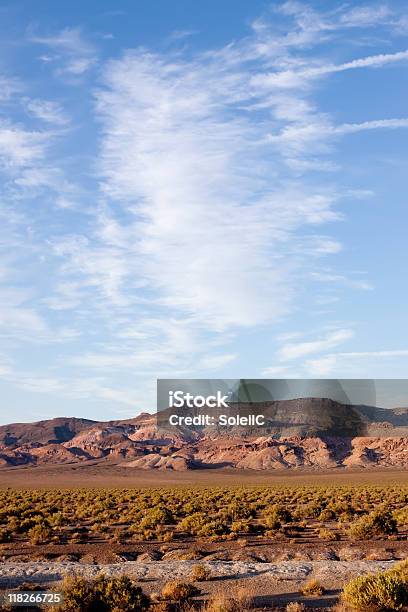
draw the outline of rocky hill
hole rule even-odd
[[[58,418],[30,424],[22,423],[0,426],[0,468],[13,468],[54,464],[109,461],[128,469],[161,470],[180,470],[214,468],[228,468],[262,470],[305,469],[335,469],[382,467],[406,468],[408,464],[408,408],[400,408],[392,410],[368,406],[351,406],[323,398],[301,398],[290,400],[270,401],[256,406],[266,417],[266,427],[243,430],[236,427],[169,427],[163,417],[157,421],[156,416],[145,413],[129,420],[102,422],[73,418]],[[242,415],[254,409],[253,405],[235,404],[234,408]]]

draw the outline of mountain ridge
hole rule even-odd
[[[224,467],[255,470],[353,468],[408,467],[408,408],[385,409],[372,406],[358,406],[343,404],[327,398],[295,398],[263,402],[256,405],[265,415],[266,427],[245,430],[234,426],[223,428],[213,426],[198,428],[165,426],[165,414],[157,421],[156,415],[143,413],[133,418],[122,420],[98,421],[75,417],[58,417],[33,423],[14,423],[0,426],[0,468],[54,464],[78,463],[90,461],[111,461],[129,469],[185,470]],[[253,410],[254,404],[235,403],[230,407],[243,413]]]

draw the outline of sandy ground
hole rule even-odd
[[[85,488],[102,488],[113,487],[122,488],[133,487],[140,488],[144,487],[205,486],[281,485],[296,486],[300,485],[343,486],[362,484],[383,485],[396,483],[408,485],[408,470],[349,470],[337,469],[325,472],[317,472],[294,470],[278,471],[228,470],[213,469],[203,470],[193,470],[185,472],[140,470],[133,470],[104,461],[70,465],[6,468],[0,469],[0,488],[26,489]]]
[[[290,601],[298,601],[305,600],[299,594],[299,588],[306,581],[313,577],[319,580],[326,590],[326,594],[321,598],[312,600],[308,598],[308,607],[323,609],[335,603],[342,585],[353,577],[384,570],[392,566],[393,561],[362,561],[329,561],[262,563],[230,562],[206,562],[202,563],[211,571],[211,580],[198,585],[202,591],[202,596],[206,597],[227,589],[231,594],[243,587],[250,594],[255,594],[255,604],[264,609]],[[4,590],[26,583],[32,583],[56,587],[61,579],[66,575],[76,574],[91,578],[103,573],[108,576],[128,575],[141,583],[144,590],[151,593],[159,591],[165,582],[172,580],[186,580],[196,561],[158,561],[148,563],[132,562],[102,565],[86,564],[68,562],[4,563],[0,564],[0,589]]]
[[[103,573],[108,576],[117,576],[125,574],[137,580],[165,582],[174,579],[184,580],[197,561],[134,562],[130,561],[125,563],[107,564],[84,564],[72,562],[51,562],[11,563],[7,562],[0,564],[0,586],[13,586],[25,582],[33,582],[37,584],[51,583],[62,579],[66,575],[78,574],[91,578]],[[360,560],[358,561],[315,561],[305,562],[293,561],[274,563],[252,563],[236,561],[216,561],[199,563],[209,569],[214,579],[225,578],[248,578],[263,576],[266,581],[273,579],[297,582],[302,582],[312,576],[318,579],[323,583],[329,581],[333,585],[339,586],[352,575],[361,575],[386,569],[393,565],[394,561],[376,561]]]

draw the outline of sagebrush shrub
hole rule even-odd
[[[315,597],[320,596],[324,593],[324,589],[320,583],[317,579],[311,579],[303,585],[300,589],[301,594],[308,597]]]
[[[292,521],[292,516],[289,510],[285,508],[278,504],[266,509],[264,513],[264,521],[266,526],[270,529],[279,529],[283,524],[288,523]]]
[[[51,529],[45,524],[37,524],[28,531],[28,535],[31,543],[35,545],[42,544],[46,543],[51,537],[52,533]]]
[[[191,575],[190,577],[192,581],[206,581],[210,579],[211,577],[211,570],[203,565],[197,564],[192,567]]]
[[[253,609],[253,597],[252,593],[248,588],[244,587],[227,593],[225,592],[216,594],[208,600],[200,610],[202,612],[246,612]]]
[[[340,537],[338,533],[325,528],[321,528],[320,530],[319,528],[318,535],[319,539],[327,540],[332,541],[336,541],[340,539]]]
[[[390,569],[388,573],[392,575],[396,575],[397,576],[406,583],[408,584],[408,559],[403,560],[397,563]]]
[[[126,576],[114,578],[108,578],[102,575],[93,580],[88,580],[79,576],[67,577],[63,581],[62,591],[64,595],[64,603],[60,608],[60,612],[140,612],[149,608],[150,604],[150,600],[148,596],[143,593],[142,589]]]
[[[195,586],[190,583],[178,581],[170,581],[164,585],[162,591],[162,595],[163,599],[175,602],[181,602],[186,601],[192,597],[199,594],[199,590]]]
[[[408,592],[406,583],[398,577],[389,572],[384,572],[376,575],[362,576],[356,578],[344,586],[342,596],[343,600],[353,608],[358,611],[365,612],[369,610],[400,610],[408,604]]]
[[[353,524],[351,526],[349,530],[349,534],[352,538],[359,539],[367,539],[374,536],[381,535],[389,535],[397,533],[397,524],[395,519],[389,510],[379,509],[361,517]]]

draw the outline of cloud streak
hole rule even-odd
[[[283,362],[288,361],[295,360],[314,353],[319,353],[328,349],[333,348],[346,341],[352,338],[354,334],[350,329],[339,329],[329,333],[324,337],[320,339],[312,341],[296,343],[288,343],[282,346],[278,354],[278,358]]]
[[[408,50],[404,50],[399,52],[388,54],[379,54],[356,59],[351,61],[340,64],[326,64],[322,63],[318,65],[295,70],[291,69],[265,73],[260,73],[251,78],[251,82],[254,87],[260,87],[266,90],[292,89],[308,87],[315,80],[329,75],[357,69],[368,68],[379,68],[387,65],[408,61]]]
[[[43,46],[49,49],[52,54],[41,57],[43,61],[52,64],[56,66],[56,74],[76,78],[80,77],[94,67],[97,61],[97,53],[95,47],[85,40],[80,27],[68,27],[55,34],[47,36],[42,35],[31,35],[31,41],[36,44]]]

